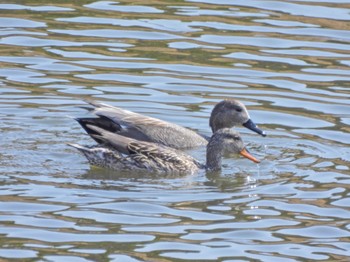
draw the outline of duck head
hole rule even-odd
[[[237,131],[227,128],[223,128],[215,132],[210,139],[207,148],[207,168],[210,170],[219,170],[221,167],[221,161],[224,154],[231,154],[229,153],[239,154],[248,159],[256,163],[260,163],[260,160],[251,155],[246,148],[240,135]]]
[[[266,136],[266,133],[262,130],[251,120],[248,112],[246,108],[243,103],[239,102],[240,101],[229,99],[231,100],[224,100],[218,103],[213,109],[210,117],[209,124],[211,128],[213,133],[218,130],[224,128],[229,128],[233,127],[237,125],[242,125],[247,128],[263,136]]]

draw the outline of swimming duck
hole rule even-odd
[[[91,136],[103,143],[92,147],[83,146],[76,144],[68,144],[79,150],[88,160],[91,165],[122,171],[133,171],[172,174],[194,174],[200,169],[205,169],[209,171],[217,171],[221,169],[222,155],[229,153],[238,153],[254,162],[259,163],[260,161],[253,156],[246,150],[243,142],[238,132],[226,128],[220,129],[211,136],[207,145],[206,160],[206,165],[201,164],[191,156],[181,151],[161,145],[149,142],[141,141],[123,136],[103,129],[99,127],[87,124],[87,128],[95,132]]]
[[[76,119],[88,134],[95,134],[95,131],[90,129],[89,125],[97,126],[107,130],[121,135],[139,140],[161,144],[176,149],[187,149],[207,145],[209,139],[187,128],[165,121],[126,110],[118,107],[114,107],[106,104],[93,101],[85,101],[94,107],[91,111],[98,117],[91,118],[78,118]],[[215,105],[211,113],[209,124],[213,133],[222,128],[230,128],[236,125],[242,125],[251,130],[263,136],[266,136],[265,132],[258,128],[250,118],[249,114],[244,104],[236,100],[224,100]],[[99,138],[93,138],[99,143]]]

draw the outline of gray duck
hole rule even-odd
[[[89,125],[97,126],[114,133],[139,140],[156,143],[177,149],[187,149],[207,145],[209,138],[201,135],[190,129],[165,121],[126,110],[118,107],[114,107],[106,104],[93,101],[85,101],[94,107],[90,109],[96,117],[80,118],[76,119],[89,135],[97,134],[94,130],[90,129]],[[265,132],[258,128],[250,118],[249,114],[244,104],[236,100],[224,100],[215,105],[211,113],[209,124],[213,133],[222,128],[230,128],[237,125],[241,125],[263,136],[266,136]],[[93,137],[97,142],[101,142],[98,137]]]

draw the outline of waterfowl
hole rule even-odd
[[[161,145],[149,142],[141,141],[130,138],[108,131],[96,126],[90,125],[86,126],[96,133],[90,136],[98,139],[102,144],[91,147],[87,147],[76,144],[68,144],[79,150],[88,160],[91,165],[93,165],[120,171],[136,171],[167,174],[194,174],[200,169],[205,169],[211,171],[216,171],[221,169],[221,163],[223,154],[232,153],[240,154],[254,162],[259,163],[260,161],[254,157],[246,150],[243,142],[238,132],[226,128],[220,129],[214,133],[207,144],[206,161],[205,165],[201,164],[191,156],[181,151]]]
[[[90,125],[97,126],[114,133],[139,140],[161,144],[176,149],[187,149],[207,145],[209,139],[192,130],[172,123],[126,110],[118,107],[114,107],[106,104],[93,101],[85,101],[94,107],[91,110],[96,117],[90,118],[78,118],[76,119],[88,134],[96,134],[96,132],[88,127]],[[220,129],[233,127],[237,125],[242,125],[251,130],[263,136],[266,136],[265,132],[258,128],[250,118],[249,114],[245,106],[239,101],[230,99],[219,102],[214,108],[211,113],[209,124],[213,133]],[[94,138],[98,143],[100,138]]]

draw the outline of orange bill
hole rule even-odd
[[[260,160],[259,160],[253,156],[244,148],[240,151],[240,153],[241,155],[256,163],[260,163]]]

